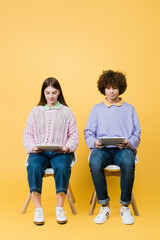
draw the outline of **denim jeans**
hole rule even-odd
[[[107,204],[110,200],[107,190],[107,184],[105,175],[104,168],[112,164],[119,166],[121,169],[121,179],[120,183],[121,187],[121,194],[120,203],[125,206],[128,206],[131,202],[131,198],[134,179],[135,165],[135,157],[131,149],[108,148],[107,148],[104,148],[100,149],[94,149],[91,154],[90,157],[90,162],[89,164],[92,177],[95,188],[97,194],[98,202],[103,205]]]
[[[68,153],[66,154],[60,154],[53,152],[44,152],[39,154],[31,153],[28,158],[28,163],[27,170],[28,180],[30,191],[31,192],[36,192],[41,193],[42,189],[42,179],[46,168],[53,168],[56,188],[56,192],[57,194],[61,192],[62,192],[66,194],[67,192],[70,177],[71,171],[72,155]]]

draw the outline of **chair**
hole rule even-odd
[[[74,205],[75,201],[75,200],[71,187],[69,182],[67,193],[67,199],[68,201],[73,214],[76,215],[77,213]],[[25,203],[21,212],[23,214],[25,213],[30,203],[31,199],[31,194],[30,191],[26,199]],[[54,170],[51,168],[47,168],[45,171],[45,173],[43,177],[43,178],[47,177],[55,175],[54,174]],[[74,152],[73,160],[71,166],[71,167],[75,164],[76,160],[76,156]]]
[[[104,169],[105,171],[105,175],[108,176],[116,176],[120,177],[121,175],[120,167],[119,167],[115,165],[109,165]],[[94,212],[95,207],[98,200],[97,197],[95,189],[94,190],[91,200],[91,206],[90,210],[89,215],[92,215]],[[138,216],[139,216],[139,214],[136,203],[133,193],[132,192],[131,203],[132,207],[135,215]],[[137,164],[138,160],[138,158],[136,154],[135,160],[135,164]]]

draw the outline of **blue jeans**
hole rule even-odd
[[[125,206],[128,206],[131,202],[131,198],[134,179],[135,165],[135,157],[131,149],[108,148],[107,148],[104,148],[100,149],[94,149],[91,154],[90,157],[90,162],[89,164],[92,177],[96,192],[98,200],[98,202],[102,205],[109,203],[110,199],[108,195],[107,188],[107,184],[104,169],[106,167],[113,164],[119,166],[121,169],[121,194],[120,203]]]
[[[39,154],[31,153],[28,158],[28,163],[27,170],[28,180],[30,191],[31,192],[36,192],[41,193],[42,189],[42,179],[46,168],[53,168],[56,188],[56,192],[57,194],[62,192],[66,194],[67,192],[70,177],[71,171],[72,155],[68,153],[66,154],[58,154],[54,152],[44,152]]]

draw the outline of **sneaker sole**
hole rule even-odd
[[[44,225],[44,222],[37,222],[33,221],[35,225],[40,226]]]
[[[94,221],[95,224],[104,224],[110,216],[110,214],[109,214],[104,222],[96,222]]]
[[[57,221],[58,224],[66,224],[67,222],[67,220],[63,221]]]
[[[128,225],[133,225],[135,223],[133,222],[129,223],[125,222],[122,221],[123,224]]]

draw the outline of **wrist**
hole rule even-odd
[[[65,147],[65,151],[67,154],[70,150],[70,148],[69,147]]]

